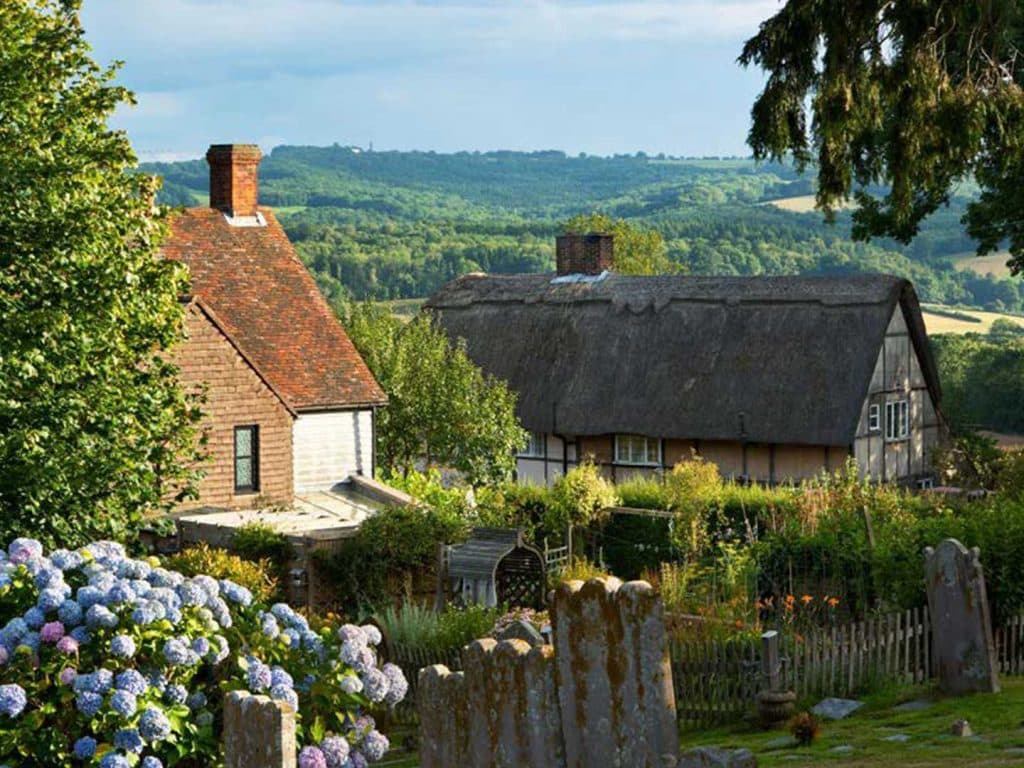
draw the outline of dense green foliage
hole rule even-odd
[[[411,649],[444,652],[458,650],[474,640],[489,635],[502,611],[496,608],[490,609],[476,605],[464,607],[451,607],[440,613],[413,602],[407,602],[398,607],[389,606],[375,616],[389,643]]]
[[[1024,41],[1024,5],[1018,0],[991,0],[981,3],[964,0],[898,0],[894,2],[863,2],[789,0],[745,46],[739,61],[760,66],[769,77],[753,108],[749,140],[756,157],[779,159],[791,154],[801,166],[815,160],[819,169],[818,202],[827,209],[855,194],[860,207],[855,216],[855,235],[889,235],[906,242],[913,238],[922,219],[949,202],[956,183],[973,177],[981,188],[981,197],[969,206],[965,221],[985,253],[1008,239],[1016,269],[1024,269],[1024,222],[1019,215],[1024,199],[1021,182],[1024,169],[1024,76],[1015,64]],[[869,188],[881,182],[887,186],[882,195]],[[813,117],[808,129],[807,104]]]
[[[578,215],[568,220],[564,226],[565,234],[585,234],[594,233],[609,234],[613,236],[615,270],[623,274],[642,275],[673,274],[682,271],[681,263],[669,259],[663,237],[656,230],[637,227],[622,219],[615,220],[607,215],[592,213]]]
[[[14,1],[2,4],[0,31],[0,214],[0,542],[30,534],[46,543],[72,548],[94,538],[124,539],[133,535],[141,513],[190,494],[198,405],[181,391],[167,351],[182,338],[184,313],[178,297],[186,290],[182,268],[157,256],[157,247],[165,232],[163,212],[153,209],[154,179],[134,172],[135,158],[124,134],[109,131],[105,122],[118,106],[133,102],[130,92],[111,83],[116,70],[99,68],[90,58],[80,23],[77,0]]]
[[[950,424],[957,429],[988,429],[1001,432],[1024,433],[1024,335],[1010,334],[1002,327],[994,325],[991,333],[985,336],[972,334],[963,336],[933,336],[932,341],[943,389],[942,410]]]
[[[849,213],[838,213],[836,226],[825,225],[818,214],[782,211],[765,202],[814,192],[814,177],[801,177],[790,167],[743,160],[687,160],[645,156],[569,157],[559,152],[508,152],[441,154],[426,152],[363,152],[343,146],[323,147],[277,147],[261,164],[261,201],[277,208],[286,230],[328,296],[385,299],[427,296],[452,278],[476,270],[499,273],[534,272],[554,269],[554,238],[571,218],[596,212],[662,236],[668,261],[690,274],[745,274],[890,272],[911,278],[926,301],[1017,311],[1024,309],[1020,281],[998,280],[955,269],[951,257],[974,248],[959,221],[974,188],[960,188],[950,208],[937,211],[909,247],[887,239],[868,244],[851,241]],[[183,204],[200,204],[208,187],[208,171],[203,161],[146,166],[166,177],[165,200]]]
[[[379,463],[384,467],[407,474],[418,462],[461,471],[473,484],[508,478],[514,468],[515,454],[524,446],[527,438],[515,415],[515,396],[504,382],[486,375],[468,358],[463,344],[453,345],[438,325],[425,315],[404,324],[380,306],[366,303],[352,306],[343,320],[349,335],[388,396],[388,406],[379,412],[376,424]]]
[[[332,584],[339,606],[350,613],[357,614],[385,604],[396,596],[402,596],[406,601],[411,600],[415,578],[422,573],[430,573],[436,563],[438,543],[458,543],[468,535],[468,522],[460,516],[428,506],[388,509],[366,520],[355,536],[344,541],[336,553],[322,557],[318,565],[323,569],[326,582]]]

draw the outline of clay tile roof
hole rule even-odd
[[[259,209],[266,220],[266,227],[238,227],[228,224],[223,213],[210,208],[190,208],[173,217],[172,234],[162,250],[166,257],[184,262],[191,272],[191,292],[213,311],[229,336],[246,354],[272,386],[296,411],[379,405],[385,403],[387,398],[323,297],[270,209]]]

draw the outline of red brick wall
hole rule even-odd
[[[236,216],[252,216],[257,212],[258,190],[258,169],[261,156],[259,148],[254,145],[215,145],[210,147],[206,155],[210,168],[210,206]]]
[[[293,497],[292,430],[293,417],[290,413],[200,307],[193,304],[188,307],[187,318],[188,339],[179,350],[177,360],[185,387],[198,387],[203,381],[207,385],[204,426],[208,436],[207,451],[211,458],[203,465],[207,475],[200,483],[200,499],[188,506],[250,507],[258,496],[269,502],[290,502]],[[234,426],[259,424],[259,492],[236,495],[234,489]]]
[[[611,235],[597,234],[577,235],[579,234],[560,236],[556,238],[556,270],[559,275],[577,274],[598,275],[613,268],[613,239]]]

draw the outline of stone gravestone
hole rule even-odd
[[[264,696],[255,696],[243,691],[235,691],[226,695],[224,703],[224,743],[226,768],[296,768],[296,731],[295,710],[287,703],[272,700]]]
[[[935,548],[925,549],[926,588],[932,626],[932,662],[941,690],[953,694],[999,691],[997,665],[985,584],[978,549],[966,550],[961,543],[953,539],[946,539]]]

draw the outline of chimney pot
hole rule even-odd
[[[556,270],[558,275],[582,274],[587,275],[598,275],[613,268],[613,238],[611,234],[596,233],[563,235],[556,238]]]
[[[249,217],[257,215],[258,191],[258,168],[262,155],[258,146],[249,144],[222,144],[210,146],[206,156],[210,169],[210,207],[221,211],[232,217]]]

